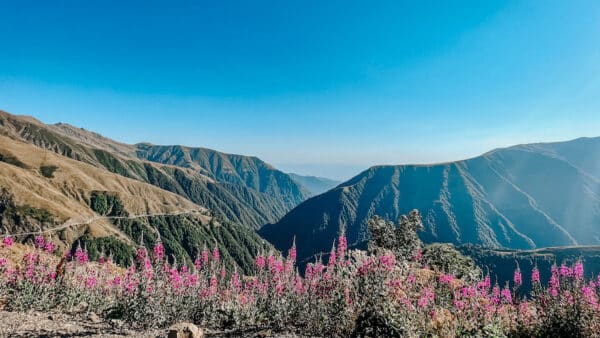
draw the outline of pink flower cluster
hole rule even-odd
[[[164,246],[158,241],[150,251],[143,247],[137,250],[134,264],[125,269],[115,265],[109,257],[103,257],[97,262],[91,262],[87,250],[79,245],[61,268],[58,257],[51,255],[56,250],[53,243],[38,235],[35,239],[35,247],[23,255],[20,262],[14,262],[3,256],[14,243],[11,237],[3,237],[0,252],[0,290],[11,290],[6,297],[20,297],[23,284],[42,286],[45,293],[63,294],[67,291],[78,294],[77,299],[94,299],[94,303],[105,302],[118,303],[141,297],[142,303],[154,298],[159,305],[169,300],[180,300],[168,306],[185,306],[193,299],[206,308],[228,308],[243,314],[240,318],[266,318],[254,314],[266,303],[268,311],[279,312],[270,316],[279,318],[293,312],[288,309],[315,309],[318,317],[330,310],[339,313],[340,308],[351,318],[356,318],[370,303],[368,298],[382,293],[392,310],[408,317],[426,334],[441,336],[448,335],[437,326],[443,318],[452,318],[454,326],[461,325],[460,333],[490,324],[499,325],[506,333],[525,322],[528,326],[543,325],[543,314],[576,306],[588,316],[600,322],[599,288],[600,280],[585,281],[583,264],[553,266],[548,287],[543,287],[537,267],[530,272],[535,291],[527,299],[519,291],[523,283],[521,269],[514,270],[512,288],[493,285],[489,275],[470,283],[449,273],[438,273],[425,267],[417,260],[399,263],[397,257],[390,253],[371,255],[348,252],[346,239],[341,235],[331,250],[326,265],[320,260],[307,264],[303,276],[296,267],[297,251],[294,243],[285,257],[277,253],[258,253],[254,260],[254,275],[243,276],[236,267],[225,267],[218,247],[202,250],[193,262],[182,264],[167,260]],[[298,322],[298,328],[307,326]]]

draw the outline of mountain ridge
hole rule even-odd
[[[276,223],[264,226],[259,232],[279,248],[284,248],[295,235],[300,257],[328,251],[330,242],[341,232],[345,232],[352,244],[368,239],[366,221],[376,214],[392,221],[415,208],[422,212],[426,229],[420,236],[427,242],[450,242],[456,244],[472,243],[497,248],[531,249],[537,247],[600,243],[600,230],[595,225],[600,224],[600,184],[593,169],[600,168],[591,158],[600,154],[600,138],[584,138],[566,142],[517,146],[494,150],[473,158],[440,164],[394,165],[373,166],[335,188],[302,203]],[[548,194],[548,189],[557,193]]]
[[[0,133],[12,138],[24,141],[73,159],[104,168],[117,174],[151,184],[186,197],[193,202],[205,205],[215,212],[220,213],[234,222],[257,228],[266,223],[276,221],[288,211],[307,197],[307,193],[285,174],[255,157],[245,157],[241,155],[231,155],[204,148],[195,148],[179,146],[167,146],[171,149],[181,149],[181,157],[173,157],[159,158],[166,153],[163,148],[140,149],[141,145],[129,145],[115,141],[93,132],[66,124],[46,125],[31,117],[22,118],[0,111]],[[216,156],[216,166],[209,166],[215,163],[186,161],[184,149],[194,149],[196,153]],[[250,168],[246,177],[242,169],[246,168]],[[236,161],[240,163],[237,167],[232,163]],[[228,175],[229,171],[236,175]]]

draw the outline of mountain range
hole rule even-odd
[[[99,241],[112,246],[113,251],[131,251],[144,232],[146,242],[160,234],[169,252],[185,259],[191,259],[202,245],[217,245],[223,249],[225,259],[230,258],[251,265],[253,253],[270,248],[253,230],[268,222],[274,222],[309,196],[309,192],[289,176],[255,157],[227,154],[208,149],[179,146],[161,146],[144,143],[129,145],[112,140],[95,133],[63,123],[48,125],[33,118],[0,112],[0,182],[3,202],[0,217],[3,232],[15,234],[50,229],[65,222],[82,223],[78,226],[66,227],[56,234],[64,246],[87,239],[91,247]],[[99,194],[119,206],[120,214],[115,216],[146,215],[150,216],[125,220],[121,219],[97,218],[100,210],[94,208],[93,197]],[[179,214],[188,211],[199,212],[199,215]],[[94,217],[93,223],[85,223]]]
[[[295,237],[299,259],[310,257],[319,252],[329,252],[332,241],[343,231],[352,245],[368,240],[367,221],[376,214],[392,221],[414,209],[421,210],[426,230],[419,235],[426,242],[448,242],[456,244],[471,243],[493,248],[530,249],[542,247],[588,244],[600,244],[600,138],[582,138],[565,142],[529,144],[494,150],[475,158],[455,162],[427,165],[393,165],[372,167],[351,179],[320,195],[312,197],[296,207],[276,223],[266,225],[258,232],[281,250],[287,248]]]
[[[254,254],[274,248],[287,251],[295,237],[300,261],[327,251],[338,234],[345,233],[351,246],[359,246],[368,239],[367,221],[376,214],[392,221],[414,209],[420,210],[426,228],[419,236],[425,243],[442,242],[479,245],[491,249],[527,250],[546,247],[600,244],[600,138],[581,138],[565,142],[529,144],[494,150],[477,157],[460,161],[427,165],[389,165],[372,167],[343,183],[317,177],[284,173],[256,157],[228,154],[205,148],[144,143],[125,144],[68,124],[45,124],[31,117],[13,115],[0,110],[0,231],[18,235],[22,241],[31,241],[35,232],[46,231],[63,247],[83,245],[96,255],[109,251],[120,262],[127,263],[139,245],[149,246],[160,237],[171,256],[190,262],[202,247],[215,245],[222,249],[224,259],[235,263],[245,271],[251,271]]]

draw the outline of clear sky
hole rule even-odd
[[[93,130],[120,141],[203,146],[227,152],[255,155],[283,169],[345,179],[370,165],[437,162],[471,157],[496,147],[526,142],[549,141],[600,135],[600,1],[262,1],[81,1],[25,1],[0,1],[0,108],[15,114],[33,115],[45,122],[66,122]]]

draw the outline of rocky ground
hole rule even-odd
[[[166,330],[162,331],[151,331],[143,332],[135,331],[119,328],[118,323],[109,323],[101,321],[96,315],[84,316],[75,316],[57,313],[27,312],[29,313],[0,311],[0,337],[79,337],[83,336],[90,337],[162,337],[166,336]]]
[[[158,330],[158,329],[142,331],[124,328],[118,321],[109,322],[103,321],[95,315],[72,315],[60,313],[26,312],[14,312],[0,311],[0,337],[90,337],[102,338],[135,337],[148,338],[153,337],[167,337],[168,329]],[[230,332],[205,330],[205,337],[259,337],[300,338],[293,334],[274,334],[269,330],[264,330],[248,332]]]

